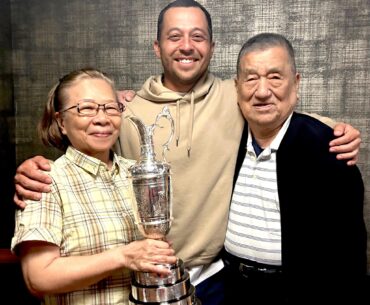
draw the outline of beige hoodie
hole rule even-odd
[[[163,86],[160,75],[149,78],[138,93],[133,102],[129,103],[128,108],[124,115],[136,115],[146,124],[153,124],[158,113],[167,105],[175,122],[175,139],[170,145],[170,150],[165,157],[171,166],[173,186],[173,223],[168,237],[173,243],[177,256],[184,260],[186,266],[191,267],[207,264],[213,261],[222,247],[225,236],[235,163],[244,121],[237,104],[235,87],[233,80],[222,80],[208,73],[186,94],[176,93]],[[122,131],[120,139],[120,153],[127,158],[138,159],[140,151],[139,138],[137,131],[130,121],[125,119],[122,124]],[[164,128],[157,128],[153,137],[157,159],[162,160],[162,144],[167,140],[169,133],[169,122],[164,119],[159,122]]]

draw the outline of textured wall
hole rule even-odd
[[[75,68],[87,65],[93,65],[111,74],[120,87],[138,89],[148,75],[160,72],[160,66],[152,50],[152,43],[156,33],[156,18],[161,8],[170,1],[118,0],[27,0],[11,0],[13,51],[14,100],[16,107],[16,164],[33,154],[40,154],[55,157],[55,152],[43,148],[35,138],[35,126],[48,90],[61,75]],[[360,129],[363,139],[359,164],[366,186],[366,220],[370,229],[370,149],[369,56],[370,0],[325,0],[321,1],[305,0],[270,1],[252,0],[232,0],[226,1],[204,0],[200,2],[208,8],[213,18],[216,50],[210,70],[222,77],[231,77],[234,73],[237,54],[242,43],[249,37],[257,33],[269,31],[285,34],[292,42],[297,52],[297,66],[302,75],[301,100],[300,109],[325,115],[348,122]]]

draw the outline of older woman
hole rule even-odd
[[[12,250],[19,255],[26,284],[33,294],[44,298],[45,304],[128,304],[128,297],[130,290],[130,270],[147,271],[165,275],[169,272],[156,264],[160,263],[174,263],[176,259],[173,250],[167,242],[147,239],[137,240],[140,236],[136,228],[132,208],[131,186],[127,178],[127,169],[133,162],[117,156],[110,150],[118,136],[124,105],[117,100],[113,83],[106,75],[94,69],[84,69],[72,72],[61,79],[50,92],[44,114],[39,126],[41,138],[43,142],[63,150],[65,154],[55,161],[49,174],[53,180],[52,192],[42,194],[41,203],[29,201],[25,209],[16,212],[16,223],[15,234],[12,240]]]

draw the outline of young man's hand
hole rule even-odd
[[[46,192],[50,192],[50,188],[49,186],[52,182],[51,178],[40,170],[50,171],[50,164],[48,160],[41,156],[37,156],[23,162],[17,169],[16,174],[14,178],[15,185],[15,189],[14,202],[18,207],[23,208],[26,206],[24,200],[28,199],[31,200],[41,200],[41,193]]]
[[[330,147],[330,151],[338,154],[336,158],[343,160],[348,160],[346,165],[354,165],[357,163],[361,141],[360,132],[352,126],[348,124],[344,123],[338,123],[334,128],[334,135],[339,138],[333,140],[329,143]]]

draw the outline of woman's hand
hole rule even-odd
[[[156,273],[160,275],[169,275],[170,271],[165,267],[160,264],[175,264],[178,258],[174,255],[174,251],[169,243],[165,241],[156,240],[152,239],[143,239],[145,240],[135,241],[121,248],[122,250],[123,263],[125,267],[136,271],[151,272]]]

